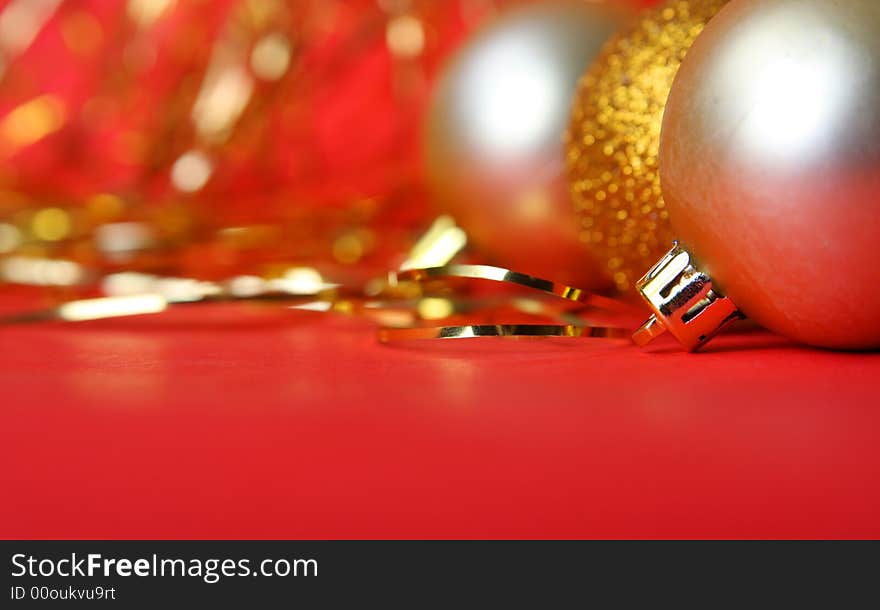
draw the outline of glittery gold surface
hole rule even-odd
[[[726,4],[728,0],[673,0],[645,13],[638,22],[608,43],[602,54],[581,80],[573,108],[571,122],[566,137],[566,162],[573,201],[581,223],[581,237],[607,269],[620,291],[631,291],[634,284],[670,246],[673,236],[661,192],[658,165],[660,130],[665,103],[681,60],[706,23]]]

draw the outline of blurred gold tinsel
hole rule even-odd
[[[645,13],[635,24],[608,43],[600,57],[582,78],[573,107],[570,125],[566,135],[566,163],[574,206],[581,220],[581,238],[605,266],[619,291],[630,292],[634,284],[667,249],[674,238],[661,192],[659,173],[659,142],[663,112],[673,80],[683,58],[707,22],[726,4],[728,0],[673,0]]]
[[[461,31],[495,8],[492,0],[437,3],[432,0],[308,0],[292,3],[269,0],[227,0],[207,1],[134,0],[118,3],[13,0],[0,6],[0,259],[0,284],[90,288],[110,274],[132,272],[215,280],[243,273],[272,277],[285,267],[313,267],[347,280],[398,264],[430,217],[412,183],[417,110],[423,105],[430,73]],[[352,127],[359,128],[357,145],[350,144]]]
[[[45,291],[47,309],[7,318],[9,322],[57,319],[76,321],[163,311],[169,305],[222,301],[280,301],[298,307],[373,317],[390,312],[401,317],[383,325],[445,319],[469,329],[477,311],[480,323],[527,319],[579,327],[595,323],[595,312],[569,309],[537,299],[486,298],[478,288],[460,293],[441,282],[400,281],[387,269],[437,267],[448,263],[464,248],[467,237],[451,218],[440,216],[418,242],[416,237],[432,216],[419,187],[415,151],[420,112],[428,97],[429,83],[458,36],[501,7],[521,0],[460,0],[443,4],[430,0],[309,0],[295,3],[231,0],[185,3],[132,0],[118,4],[14,1],[0,9],[0,24],[22,13],[33,23],[28,39],[12,49],[0,29],[0,174],[0,284],[35,286]],[[486,267],[488,276],[466,276],[505,283],[522,274]]]

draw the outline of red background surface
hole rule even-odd
[[[880,355],[828,352],[799,347],[762,332],[721,337],[702,355],[685,354],[666,339],[647,351],[612,340],[477,340],[380,345],[366,321],[275,309],[270,313],[220,306],[177,310],[161,316],[68,325],[52,324],[0,328],[2,399],[0,536],[46,538],[751,537],[877,537],[880,513],[877,380],[880,376]]]

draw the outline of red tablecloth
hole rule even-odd
[[[422,342],[389,347],[377,344],[372,326],[363,321],[280,310],[267,314],[223,308],[185,308],[159,316],[71,325],[58,324],[0,327],[2,446],[0,533],[3,537],[74,538],[723,537],[880,537],[880,403],[877,399],[880,354],[838,353],[801,348],[762,332],[719,338],[704,354],[686,355],[665,339],[647,352],[613,340],[497,340]]]

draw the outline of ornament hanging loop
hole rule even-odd
[[[745,317],[734,303],[714,287],[712,278],[699,269],[688,251],[675,242],[673,248],[635,285],[654,313],[633,335],[633,340],[638,346],[643,346],[668,330],[688,351],[696,351],[732,322]]]

